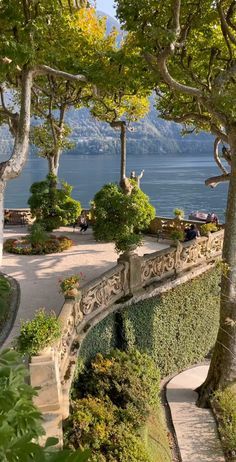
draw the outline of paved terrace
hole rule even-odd
[[[80,272],[84,273],[85,279],[81,285],[86,284],[114,266],[115,266],[118,256],[114,249],[114,244],[108,243],[97,243],[93,237],[92,230],[88,229],[85,233],[80,233],[77,228],[74,232],[72,228],[68,227],[62,228],[54,234],[68,236],[73,240],[75,245],[62,253],[58,253],[46,255],[37,255],[31,256],[8,254],[4,254],[2,271],[16,279],[20,285],[21,292],[20,305],[14,326],[4,346],[8,346],[13,339],[18,334],[21,320],[31,319],[38,308],[43,307],[48,311],[53,309],[58,315],[64,302],[64,297],[59,292],[59,280]],[[168,247],[166,244],[158,244],[156,238],[146,236],[144,245],[138,249],[139,255],[153,252]],[[13,238],[27,234],[27,227],[10,227],[4,229],[4,239]]]

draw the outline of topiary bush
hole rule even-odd
[[[93,218],[94,222],[93,227],[94,235],[97,240],[110,241],[115,242],[117,251],[122,252],[130,249],[130,247],[141,245],[142,239],[139,233],[143,229],[147,228],[150,222],[155,216],[155,209],[149,202],[148,196],[141,191],[134,182],[131,194],[125,195],[122,189],[117,184],[107,184],[96,194],[93,203]]]
[[[45,229],[45,230],[50,232],[60,227],[76,222],[81,212],[81,207],[80,203],[71,197],[72,190],[73,188],[65,182],[61,182],[61,186],[59,189],[57,183],[57,178],[55,175],[49,174],[44,181],[33,183],[30,189],[31,195],[28,201],[31,211],[32,216],[36,218],[37,223],[40,223]]]
[[[160,369],[163,377],[200,361],[208,354],[214,344],[218,330],[220,299],[220,275],[221,269],[217,268],[208,272],[157,297],[145,300],[120,311],[121,321],[118,326],[116,317],[113,313],[92,329],[83,342],[81,349],[81,354],[85,362],[94,357],[99,351],[101,334],[104,326],[106,330],[111,335],[106,342],[106,336],[102,336],[101,347],[104,352],[118,345],[117,341],[122,342],[123,348],[138,348],[141,352],[145,352],[152,356],[156,364]]]
[[[49,346],[55,342],[59,338],[61,334],[61,325],[54,312],[49,314],[44,311],[46,310],[42,308],[37,311],[34,318],[30,321],[24,321],[21,325],[20,334],[17,338],[15,344],[15,348],[22,354],[27,354],[32,355],[36,354],[41,350]]]

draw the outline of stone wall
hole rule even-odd
[[[121,256],[116,266],[82,288],[78,297],[65,301],[59,316],[62,327],[62,335],[59,341],[51,348],[41,352],[38,356],[31,358],[30,371],[31,384],[40,388],[35,403],[44,414],[46,422],[47,438],[58,432],[58,424],[69,414],[69,393],[75,370],[80,343],[90,328],[113,311],[142,299],[148,298],[159,293],[170,289],[179,284],[195,277],[212,266],[221,255],[223,242],[223,229],[206,237],[202,237],[185,243],[179,243],[175,246],[140,257],[133,252]],[[48,418],[51,423],[48,427]]]

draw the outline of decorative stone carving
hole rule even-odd
[[[98,282],[94,287],[90,287],[87,292],[83,293],[81,301],[81,310],[84,315],[86,315],[102,307],[106,308],[108,306],[113,303],[113,299],[116,299],[118,295],[122,296],[123,290],[123,283],[122,272],[120,269],[119,272],[111,275],[111,276]]]

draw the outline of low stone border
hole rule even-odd
[[[0,273],[2,275],[7,278],[11,286],[12,291],[9,309],[9,314],[7,319],[0,334],[0,348],[1,348],[9,335],[12,328],[14,324],[20,303],[20,288],[19,284],[16,280],[9,276],[3,273]]]

